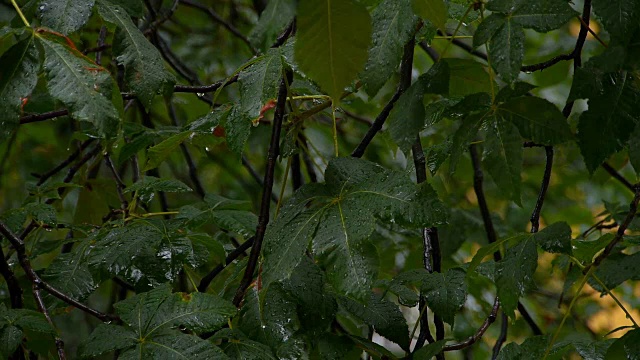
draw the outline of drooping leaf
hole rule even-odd
[[[271,46],[279,35],[292,20],[295,15],[296,2],[292,0],[274,0],[268,2],[266,7],[261,14],[258,22],[250,33],[248,37],[252,45],[264,52]]]
[[[591,262],[596,254],[601,250],[614,238],[614,234],[609,233],[603,235],[596,240],[591,241],[583,240],[578,240],[573,243],[573,252],[575,257],[581,261],[587,262]]]
[[[42,278],[58,290],[63,292],[72,298],[82,301],[97,288],[98,284],[94,280],[89,268],[87,258],[87,253],[89,241],[80,244],[74,248],[72,252],[68,253],[60,254],[46,270]]]
[[[519,297],[524,294],[526,288],[531,285],[534,273],[537,267],[537,248],[533,236],[528,236],[516,245],[508,249],[503,259],[496,263],[495,274],[495,281],[497,288],[498,296],[505,312],[512,318],[515,316],[514,310],[517,308]]]
[[[124,190],[123,193],[128,193],[132,192],[136,193],[142,201],[147,202],[151,200],[155,192],[190,192],[193,190],[180,181],[175,179],[161,179],[151,176],[145,176],[138,181]]]
[[[412,0],[412,7],[415,13],[422,18],[428,20],[434,24],[435,26],[444,31],[446,28],[446,22],[448,17],[448,13],[447,8],[443,0]]]
[[[408,42],[414,31],[416,20],[413,14],[408,0],[385,0],[373,10],[372,17],[373,26],[372,33],[372,43],[369,49],[368,59],[361,77],[367,93],[371,96],[375,96],[399,66],[402,57],[404,45]]]
[[[57,32],[67,35],[76,31],[82,27],[89,19],[95,0],[46,0],[39,3],[39,11],[42,25],[48,27]]]
[[[516,127],[512,124],[501,119],[495,119],[486,136],[483,164],[495,182],[517,205],[522,206],[521,201],[521,191],[522,153],[523,155],[522,139]]]
[[[640,273],[640,253],[638,252],[631,255],[628,255],[621,253],[611,255],[604,259],[595,271],[595,275],[602,281],[609,290],[613,289],[629,279],[635,280],[639,278],[638,274]],[[589,279],[589,284],[595,289],[606,294],[607,291],[601,284],[593,279]]]
[[[21,112],[22,99],[27,98],[36,86],[40,64],[39,57],[39,53],[34,43],[34,36],[30,36],[10,47],[0,58],[0,63],[3,64],[0,68],[0,143],[7,139],[13,131],[19,124],[19,120]]]
[[[125,67],[125,79],[132,92],[140,99],[144,106],[148,108],[155,96],[170,93],[175,82],[174,76],[165,70],[164,63],[159,52],[144,36],[132,21],[128,13],[121,7],[106,0],[98,0],[98,11],[104,20],[116,25],[117,29],[114,39],[113,50],[116,55],[116,61]]]
[[[446,344],[447,340],[443,339],[426,345],[421,348],[413,354],[413,360],[430,360],[442,351],[442,350]]]
[[[300,69],[312,79],[318,83],[323,90],[337,102],[345,88],[357,75],[363,68],[367,58],[367,52],[371,35],[371,19],[365,7],[352,0],[303,0],[298,4],[297,29],[295,48],[295,57]]]
[[[453,327],[455,315],[465,302],[467,290],[466,278],[465,272],[459,268],[452,268],[443,273],[437,273],[425,274],[422,286],[423,295],[426,297],[429,308],[433,310],[435,314],[439,315],[442,319]]]
[[[344,297],[339,298],[339,302],[344,309],[362,320],[367,324],[373,327],[377,333],[396,343],[406,350],[409,348],[409,330],[405,320],[397,305],[376,294],[371,294],[366,304],[362,304],[354,300]]]
[[[589,109],[580,116],[577,135],[581,151],[589,172],[593,173],[598,166],[612,154],[622,149],[640,118],[640,108],[636,107],[640,99],[640,90],[635,83],[632,75],[624,73],[612,74],[603,78],[603,90],[602,95],[589,98]]]
[[[45,61],[44,66],[48,79],[48,90],[51,95],[65,104],[73,118],[77,120],[91,123],[99,137],[110,138],[116,135],[120,121],[119,114],[111,100],[114,83],[107,70],[96,64],[76,50],[40,35],[39,39],[45,51]]]
[[[428,72],[420,76],[417,81],[413,84],[403,93],[394,106],[387,121],[389,125],[389,132],[392,138],[404,152],[407,152],[415,142],[418,134],[425,125],[425,108],[423,102],[424,95],[428,93],[445,94],[448,92],[448,85],[449,73],[448,64],[444,62],[440,62],[432,67]]]
[[[275,351],[295,333],[299,326],[299,321],[297,316],[295,303],[282,288],[280,284],[277,283],[264,290],[259,294],[255,287],[249,288],[245,297],[244,304],[240,312],[240,319],[239,328],[252,339],[268,345]]]
[[[496,115],[514,124],[518,129],[523,138],[532,140],[537,143],[548,145],[553,145],[562,143],[572,139],[573,137],[566,120],[560,111],[553,104],[546,100],[536,97],[519,97],[508,101],[498,107]]]
[[[339,158],[331,161],[325,174],[325,184],[311,184],[303,187],[282,208],[279,217],[271,223],[265,236],[263,275],[263,284],[289,277],[313,238],[313,250],[327,270],[328,281],[340,293],[356,299],[366,298],[376,272],[377,256],[376,250],[367,238],[373,230],[377,218],[413,227],[419,227],[440,224],[446,221],[445,210],[428,184],[415,185],[404,175],[386,169],[364,160],[348,158]]]
[[[160,165],[169,155],[179,147],[181,143],[191,136],[195,132],[189,131],[183,131],[168,138],[164,140],[158,144],[148,149],[148,159],[146,164],[144,168],[145,171],[153,169]]]

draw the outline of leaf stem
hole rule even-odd
[[[26,27],[30,27],[30,25],[23,13],[18,5],[15,0],[11,0],[11,2],[19,16],[22,20]]]
[[[463,22],[466,18],[473,7],[475,3],[471,3],[467,8],[461,19],[460,17],[460,19],[454,32],[450,37],[448,42],[445,48],[441,54],[441,58],[443,58],[446,54],[447,50],[449,49],[453,39],[457,38],[457,34],[462,25]]]

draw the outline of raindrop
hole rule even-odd
[[[197,92],[199,93],[195,94],[199,97],[204,97],[204,93]]]

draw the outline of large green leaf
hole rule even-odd
[[[203,225],[212,223],[223,229],[231,231],[241,235],[246,238],[250,237],[255,231],[257,224],[257,216],[251,212],[251,204],[247,201],[231,200],[215,194],[206,194],[203,203],[182,207],[177,218],[187,219],[187,226],[191,228],[197,228]]]
[[[56,333],[55,329],[49,324],[43,314],[32,310],[24,309],[7,309],[4,304],[0,304],[0,354],[6,358],[10,357],[22,342],[24,335],[23,330],[51,335]]]
[[[491,124],[486,136],[483,162],[487,170],[492,177],[499,188],[506,192],[506,195],[517,204],[521,207],[521,190],[522,155],[523,153],[522,140],[517,128],[513,124],[500,119],[495,119],[495,123]]]
[[[19,120],[21,112],[22,99],[27,98],[36,86],[40,64],[39,53],[34,43],[34,36],[30,36],[15,44],[0,57],[0,63],[3,64],[0,68],[0,144],[6,139],[19,124]]]
[[[475,138],[480,128],[488,117],[488,113],[481,114],[472,114],[462,119],[462,122],[454,134],[452,141],[450,153],[449,169],[451,174],[455,172],[458,163],[464,151]]]
[[[609,33],[613,39],[625,43],[631,40],[635,29],[639,27],[637,19],[640,14],[640,6],[637,1],[631,0],[593,0],[593,8],[596,14],[602,22],[605,28]]]
[[[270,99],[275,101],[282,76],[282,64],[280,52],[277,48],[269,51],[266,55],[241,72],[238,77],[238,81],[240,85],[240,109],[252,119],[256,119],[260,114],[262,108]]]
[[[89,268],[87,256],[90,244],[89,240],[76,245],[72,252],[60,254],[46,270],[43,275],[43,279],[59,290],[75,299],[83,300],[96,289],[98,285],[95,281]]]
[[[505,82],[509,83],[517,79],[524,56],[524,44],[525,36],[522,27],[506,17],[503,25],[499,27],[488,42],[488,50],[492,65],[495,70],[502,78]]]
[[[592,173],[611,155],[622,149],[640,118],[640,109],[637,105],[640,101],[640,90],[636,84],[633,76],[624,72],[616,74],[611,74],[603,76],[603,90],[601,95],[589,98],[589,109],[581,115],[577,134],[581,152],[583,156],[588,170]]]
[[[532,140],[537,143],[548,145],[553,145],[562,143],[572,139],[573,137],[570,129],[565,118],[555,105],[544,99],[536,97],[518,97],[510,100],[498,107],[496,111],[497,116],[514,124],[518,129],[523,138]]]
[[[372,35],[372,43],[369,49],[369,54],[365,69],[361,76],[365,89],[370,96],[375,96],[382,87],[397,69],[401,60],[404,46],[409,40],[414,32],[416,20],[411,10],[409,0],[384,0],[372,13],[373,28]]]
[[[624,282],[630,279],[636,280],[640,278],[640,252],[637,252],[631,255],[627,255],[622,253],[611,255],[605,259],[595,271],[595,275],[603,282],[606,287],[610,290],[618,286]],[[608,292],[598,281],[591,279],[588,281],[593,288],[603,293]]]
[[[40,35],[39,39],[45,51],[45,60],[44,67],[47,73],[49,94],[66,105],[74,119],[91,123],[99,136],[109,138],[116,135],[120,121],[119,114],[111,100],[113,95],[114,83],[107,70],[97,65],[74,49]]]
[[[464,271],[460,268],[452,268],[443,273],[437,273],[425,274],[422,284],[422,291],[427,300],[428,307],[433,310],[435,314],[441,317],[442,319],[453,327],[456,312],[461,308],[465,301],[467,292],[466,275]]]
[[[153,99],[156,95],[166,94],[172,91],[175,80],[173,76],[165,70],[164,63],[158,50],[149,42],[135,25],[125,10],[121,7],[106,0],[98,0],[98,11],[103,19],[117,26],[116,33],[114,37],[113,50],[116,55],[116,61],[125,67],[125,79],[132,92],[139,98],[145,107],[149,107]]]
[[[265,52],[273,44],[277,37],[292,20],[295,15],[296,2],[293,0],[272,0],[267,3],[267,6],[260,15],[259,20],[249,35],[249,39],[252,44],[259,49]]]
[[[412,5],[414,12],[422,18],[428,20],[443,31],[447,28],[445,26],[447,21],[448,13],[447,8],[443,0],[412,0]]]
[[[553,253],[572,254],[571,235],[571,227],[565,222],[557,222],[546,227],[537,233],[533,234],[534,239],[543,250]]]
[[[638,358],[638,354],[640,354],[640,329],[634,329],[628,332],[623,336],[612,343],[606,351],[605,360],[613,359],[624,359],[635,360]]]
[[[409,331],[406,321],[397,305],[380,296],[381,295],[371,294],[366,304],[363,304],[351,299],[344,297],[339,298],[339,302],[342,308],[364,321],[367,324],[373,327],[377,333],[401,346],[405,350],[409,350]]]
[[[524,0],[492,0],[487,5],[487,9],[496,12],[505,14],[516,23],[525,28],[531,28],[538,32],[547,32],[556,29],[565,24],[568,20],[577,15],[577,14],[565,0],[540,0],[535,2]]]
[[[535,241],[533,236],[528,236],[521,241],[516,245],[508,249],[503,259],[496,263],[495,272],[495,281],[497,288],[498,295],[504,311],[510,318],[514,318],[515,314],[514,311],[517,307],[519,297],[524,294],[526,288],[532,283],[534,273],[537,267],[537,261],[538,255]]]
[[[533,360],[545,358],[551,360],[558,360],[563,359],[566,352],[571,348],[570,344],[564,342],[555,344],[550,350],[549,354],[545,357],[545,351],[549,343],[549,335],[542,335],[528,338],[520,345],[514,342],[507,344],[497,357],[500,360],[519,360],[524,359],[529,360]]]
[[[492,84],[489,75],[486,70],[484,65],[476,61],[466,59],[449,58],[441,60],[447,63],[450,75],[449,84],[449,96],[465,96],[476,93],[491,93]]]
[[[265,235],[263,277],[264,284],[289,277],[313,239],[313,251],[327,270],[328,281],[340,293],[359,299],[365,299],[377,271],[377,255],[375,247],[367,240],[375,225],[376,218],[413,227],[420,227],[441,224],[446,220],[446,211],[434,192],[428,184],[416,186],[403,174],[388,170],[364,160],[349,158],[338,158],[331,161],[326,171],[324,184],[312,184],[302,187],[282,208],[279,217],[271,223]]]
[[[297,39],[295,43],[295,57],[300,69],[319,84],[321,88],[337,102],[344,90],[363,68],[367,58],[367,52],[371,35],[371,19],[365,7],[352,0],[301,0],[298,6],[297,27]]]
[[[48,27],[57,32],[67,35],[76,31],[82,27],[88,20],[91,14],[95,0],[44,0],[39,2],[39,11],[42,25]]]

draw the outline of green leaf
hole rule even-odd
[[[340,293],[356,299],[363,299],[367,296],[377,269],[377,252],[368,239],[374,227],[376,218],[412,227],[422,227],[445,223],[447,213],[428,183],[416,186],[404,174],[388,170],[364,160],[349,158],[338,158],[331,161],[325,172],[325,184],[311,184],[303,187],[282,207],[280,215],[267,229],[264,246],[263,285],[276,280],[288,278],[309,245],[309,241],[313,239],[313,251],[327,270],[328,281]]]
[[[141,342],[135,347],[122,352],[119,359],[136,359],[140,360],[147,359],[173,359],[224,360],[229,359],[222,350],[210,342],[202,339],[196,336],[184,334],[178,331],[163,330],[157,332],[153,338]]]
[[[24,208],[28,213],[36,222],[51,226],[55,226],[57,223],[56,209],[53,206],[45,203],[29,203]]]
[[[0,330],[0,352],[5,358],[9,359],[16,350],[21,343],[24,335],[22,331],[18,327],[9,325],[5,327]]]
[[[44,274],[43,279],[56,288],[71,297],[78,300],[83,300],[96,289],[98,285],[94,280],[89,268],[86,254],[90,242],[83,242],[74,248],[72,252],[60,254],[46,269]]]
[[[630,279],[636,280],[640,278],[640,252],[637,252],[631,255],[628,255],[621,253],[611,255],[605,258],[595,271],[595,275],[604,283],[606,287],[610,290],[615,288],[624,282]],[[599,282],[595,281],[594,279],[590,279],[589,284],[595,289],[605,294],[607,290],[601,286]]]
[[[278,90],[282,77],[282,64],[280,52],[277,48],[269,51],[266,55],[241,72],[238,77],[238,81],[240,85],[240,110],[253,120],[260,116],[261,109],[269,100],[276,99]],[[226,130],[228,133],[232,131],[229,126]]]
[[[490,15],[481,22],[474,33],[473,38],[473,46],[478,47],[488,42],[494,35],[498,30],[501,27],[505,24],[506,20],[505,16],[501,14],[496,13]]]
[[[547,32],[559,28],[577,14],[565,0],[542,0],[533,2],[524,0],[494,0],[487,3],[487,9],[493,12],[497,12],[505,14],[516,23],[525,28],[531,28],[538,32]]]
[[[423,102],[424,94],[428,93],[447,94],[448,88],[449,71],[447,63],[441,62],[435,65],[426,73],[420,76],[417,81],[413,84],[403,93],[394,106],[387,120],[389,127],[389,132],[392,138],[398,145],[402,151],[407,152],[415,142],[419,133],[425,125],[425,108]]]
[[[609,233],[603,235],[596,240],[591,241],[583,240],[578,240],[573,243],[573,252],[575,257],[579,260],[585,262],[591,262],[594,256],[608,244],[614,238],[614,234]]]
[[[496,263],[495,274],[495,281],[497,288],[498,295],[504,311],[513,319],[515,315],[514,311],[517,307],[519,297],[524,294],[526,287],[531,285],[534,273],[537,267],[537,248],[533,236],[528,236],[516,245],[508,249],[503,259]]]
[[[361,76],[362,81],[367,92],[370,96],[374,97],[397,69],[401,60],[404,46],[410,39],[414,32],[416,20],[410,7],[409,0],[385,0],[372,11],[373,28],[372,33],[372,41],[364,71]]]
[[[524,43],[525,37],[524,32],[521,26],[510,20],[506,19],[503,25],[499,27],[488,42],[489,55],[492,65],[495,70],[502,78],[505,82],[510,83],[517,79],[524,56]]]
[[[299,327],[299,321],[296,312],[296,305],[283,289],[281,285],[276,283],[271,285],[259,294],[255,286],[248,289],[240,314],[239,328],[250,338],[268,345],[275,351],[294,334]]]
[[[136,345],[139,341],[138,336],[134,331],[120,326],[109,324],[99,324],[84,343],[79,348],[78,352],[83,358],[93,357],[120,349],[125,349]]]
[[[464,271],[460,268],[451,268],[444,273],[437,273],[425,274],[422,286],[422,291],[427,300],[428,306],[446,322],[453,327],[456,312],[461,308],[465,301],[467,292],[466,276]]]
[[[367,324],[373,326],[376,332],[399,345],[405,350],[409,350],[409,330],[406,321],[397,305],[376,294],[371,294],[366,304],[362,304],[354,300],[344,297],[339,297],[339,303],[345,310],[364,321]]]
[[[144,168],[144,172],[155,168],[161,164],[171,153],[177,149],[179,145],[194,133],[191,131],[185,131],[169,137],[158,144],[148,149],[148,157],[147,162]]]
[[[220,346],[231,359],[244,360],[276,360],[272,353],[271,349],[267,346],[261,343],[244,338],[245,339],[234,339],[231,341],[225,342]]]
[[[318,83],[322,89],[338,103],[344,89],[357,75],[363,68],[367,58],[367,52],[371,35],[371,19],[365,7],[351,0],[301,0],[298,6],[297,17],[297,32],[295,46],[295,57],[300,69],[312,79]]]
[[[605,28],[612,38],[622,43],[626,43],[631,40],[635,29],[639,28],[637,19],[640,14],[640,7],[636,1],[626,0],[613,0],[609,1],[603,0],[595,0],[593,3],[593,8],[598,17],[602,22]]]
[[[449,168],[450,174],[454,174],[460,158],[469,145],[474,140],[488,113],[482,114],[472,114],[464,118],[455,133],[452,140],[450,155]]]
[[[107,0],[112,4],[117,5],[121,7],[126,10],[128,14],[132,17],[138,18],[142,18],[144,15],[145,6],[141,0]]]
[[[228,116],[225,123],[225,137],[229,148],[235,155],[238,160],[241,156],[245,145],[249,137],[253,119],[245,112],[241,111],[239,107],[235,106],[231,111]]]
[[[293,19],[295,15],[296,3],[294,0],[274,0],[268,2],[266,7],[260,15],[258,22],[252,30],[248,37],[252,45],[264,52],[266,52],[285,28]]]
[[[254,234],[257,224],[257,216],[247,209],[251,209],[250,203],[245,201],[232,200],[213,194],[206,194],[203,203],[192,206],[186,206],[180,209],[180,213],[177,218],[187,219],[190,226],[196,228],[212,222],[217,226],[223,229],[235,232],[247,238]]]
[[[107,70],[94,63],[76,50],[41,36],[37,37],[45,50],[45,60],[44,67],[47,73],[49,94],[66,105],[74,119],[91,123],[100,137],[109,138],[116,136],[120,120],[119,114],[111,100],[114,83]]]
[[[544,99],[536,97],[519,97],[508,101],[497,108],[496,115],[514,124],[518,129],[522,137],[544,145],[556,145],[571,140],[573,136],[565,118],[555,105]]]
[[[441,59],[447,63],[450,75],[449,84],[449,96],[465,96],[476,93],[491,93],[492,85],[489,75],[485,69],[485,65],[473,60],[452,58]]]
[[[505,86],[500,90],[496,96],[495,102],[498,103],[504,102],[516,97],[524,96],[537,86],[524,82],[517,81],[512,84]]]
[[[35,87],[38,79],[38,73],[40,66],[39,53],[37,49],[34,45],[34,36],[30,36],[25,39],[17,43],[7,50],[0,58],[0,63],[4,65],[0,67],[0,143],[7,139],[18,126],[21,112],[22,99],[28,97]]]
[[[210,112],[185,126],[183,131],[190,131],[195,132],[199,134],[212,134],[217,126],[224,124],[232,108],[231,104],[226,104],[215,108]]]
[[[441,352],[445,346],[447,341],[448,340],[444,339],[426,345],[421,348],[413,354],[413,360],[430,360]]]
[[[412,0],[412,7],[415,13],[423,19],[431,21],[435,26],[444,31],[446,28],[446,22],[448,17],[448,13],[447,8],[443,0]]]
[[[147,109],[156,95],[167,94],[172,92],[175,81],[174,76],[165,70],[164,63],[158,50],[148,41],[132,21],[128,13],[121,7],[104,0],[98,0],[98,11],[103,19],[117,26],[116,32],[114,37],[113,50],[116,55],[116,61],[125,68],[125,79],[131,90],[141,101]]]
[[[628,332],[623,336],[611,344],[606,353],[605,359],[625,359],[634,360],[638,358],[638,354],[640,354],[640,330],[635,329]]]
[[[171,179],[161,179],[151,176],[143,176],[141,179],[123,191],[125,193],[135,192],[143,202],[149,202],[154,196],[154,192],[190,192],[193,190],[179,180]]]
[[[503,190],[518,206],[522,206],[521,199],[521,179],[523,150],[522,143],[522,139],[516,127],[512,124],[501,119],[496,119],[487,132],[484,150],[484,157],[483,162],[487,170],[499,188]]]
[[[589,342],[577,341],[573,343],[577,353],[584,359],[597,360],[605,360],[605,356],[610,345],[618,339],[605,339],[607,340]]]
[[[571,227],[565,222],[555,222],[537,233],[533,234],[534,239],[542,249],[548,252],[572,255],[571,234]]]
[[[60,33],[67,35],[76,31],[82,27],[89,19],[95,0],[44,0],[39,3],[39,11],[42,25]]]
[[[635,83],[632,75],[623,72],[618,74],[611,74],[603,78],[603,94],[589,99],[589,109],[581,115],[578,127],[578,142],[588,170],[592,173],[611,155],[622,149],[640,118],[640,109],[637,105],[640,100],[640,90]]]
[[[192,294],[180,293],[171,293],[168,286],[162,286],[157,289],[134,296],[115,304],[116,311],[124,322],[134,330],[140,337],[150,337],[158,330],[181,326],[197,333],[213,331],[221,328],[236,311],[235,306],[229,302],[211,294],[197,292]]]

